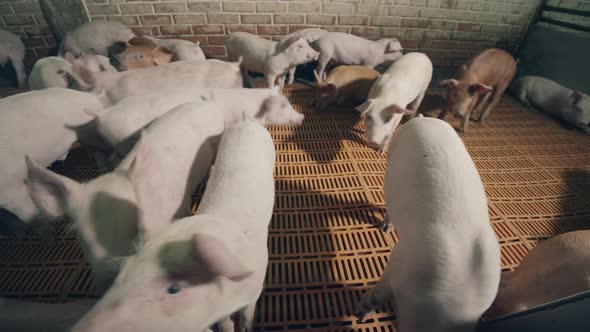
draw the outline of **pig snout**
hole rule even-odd
[[[298,114],[293,121],[293,124],[298,125],[302,125],[305,117],[304,114],[298,113]]]

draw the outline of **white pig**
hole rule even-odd
[[[397,315],[397,327],[400,332],[439,331],[474,331],[478,321],[494,300],[500,279],[500,248],[489,221],[486,195],[478,172],[461,139],[450,125],[439,119],[421,117],[409,121],[398,133],[390,148],[384,184],[384,189],[388,219],[383,222],[384,229],[394,226],[400,239],[393,249],[390,259],[380,280],[373,289],[363,296],[357,307],[358,317],[364,319],[379,305],[390,299],[394,299]]]
[[[69,60],[75,60],[67,55],[71,53],[67,53],[66,59],[59,57],[47,57],[38,60],[34,65],[28,79],[29,87],[32,90],[36,90],[54,87],[68,88],[74,82],[70,79],[73,74],[73,67]],[[115,72],[117,71],[114,67],[110,65],[108,58],[100,55],[83,54],[78,58],[81,63],[92,72],[105,71]]]
[[[143,36],[153,41],[159,45],[171,50],[174,53],[170,61],[198,60],[207,60],[200,46],[200,42],[198,41],[194,43],[186,40],[180,39],[160,39],[148,36]]]
[[[34,65],[28,79],[29,88],[32,90],[38,90],[53,87],[69,88],[68,72],[72,72],[72,64],[60,57],[47,57],[38,60]]]
[[[351,34],[339,32],[328,32],[313,43],[313,48],[320,52],[319,63],[316,71],[321,79],[325,79],[325,70],[327,65],[331,61],[337,64],[342,64],[359,65],[373,68],[384,62],[395,61],[402,56],[402,47],[399,41],[394,38],[388,38],[375,41],[368,40]]]
[[[542,77],[534,76],[525,76],[516,81],[513,86],[514,95],[525,105],[531,105],[540,110],[563,120],[569,124],[584,131],[586,133],[590,133],[590,96],[567,88],[551,80]]]
[[[228,316],[239,310],[242,327],[251,331],[254,316],[255,304],[261,292],[268,262],[267,234],[274,203],[274,184],[273,175],[275,152],[270,134],[260,125],[251,121],[245,121],[226,129],[222,136],[217,157],[202,201],[195,216],[177,220],[162,232],[150,237],[135,256],[128,259],[113,286],[90,312],[73,328],[72,332],[93,331],[160,331],[172,328],[176,331],[203,331],[217,321],[222,321],[222,331],[234,331]]]
[[[76,61],[74,65],[74,78],[80,87],[86,91],[99,91],[104,90],[111,101],[115,103],[127,97],[140,95],[157,90],[173,87],[212,88],[241,88],[243,84],[240,68],[240,61],[231,63],[214,60],[203,61],[197,60],[195,61],[180,61],[152,67],[120,72],[92,72]]]
[[[62,57],[69,51],[76,57],[83,53],[87,53],[108,56],[108,49],[113,43],[121,41],[126,42],[136,35],[127,27],[121,23],[116,21],[90,21],[79,26],[71,32],[66,35],[59,46],[58,55]]]
[[[590,290],[590,230],[582,230],[559,235],[540,243],[525,256],[516,271],[502,273],[502,278],[497,296],[489,312],[494,315],[504,315],[514,313],[579,293]]]
[[[89,311],[96,302],[96,300],[86,300],[74,301],[63,303],[51,303],[31,302],[0,298],[0,330],[14,332],[61,332],[66,331],[70,328],[85,314]]]
[[[328,31],[322,29],[316,28],[307,28],[305,29],[301,29],[280,38],[279,42],[281,43],[293,37],[298,37],[304,39],[308,44],[312,43],[328,32]],[[295,77],[296,67],[293,67],[289,72],[288,84],[293,84]]]
[[[72,130],[70,126],[81,126],[93,120],[93,117],[83,110],[87,109],[102,110],[104,103],[100,96],[62,88],[52,88],[18,94],[13,96],[0,99],[0,156],[1,163],[0,182],[0,215],[4,215],[0,222],[9,224],[15,227],[16,237],[24,236],[23,222],[32,226],[42,239],[47,242],[52,241],[53,233],[49,223],[41,219],[29,195],[25,182],[27,171],[24,160],[25,155],[29,155],[39,161],[42,166],[46,167],[66,154],[74,142],[94,139],[94,133],[90,132]]]
[[[296,37],[289,38],[283,42],[279,43],[265,39],[256,35],[244,32],[236,32],[229,35],[226,44],[229,59],[233,61],[243,56],[243,62],[242,67],[244,78],[248,78],[248,71],[250,71],[264,74],[268,88],[274,87],[277,82],[282,86],[286,75],[288,71],[298,65],[316,60],[319,55],[316,51],[314,51],[304,39]]]
[[[135,240],[138,235],[146,236],[160,232],[173,220],[191,215],[191,194],[206,174],[215,157],[218,142],[224,127],[223,116],[209,109],[219,110],[221,106],[214,103],[200,104],[186,103],[167,113],[148,127],[132,151],[114,171],[82,184],[47,170],[31,160],[26,160],[29,171],[27,184],[33,200],[40,210],[50,216],[68,215],[73,219],[82,247],[96,274],[97,288],[104,291],[116,272],[117,266],[113,266],[113,258],[131,255],[135,248]]]
[[[16,35],[6,30],[0,29],[0,66],[5,66],[10,61],[15,71],[17,78],[18,88],[24,88],[26,81],[26,76],[24,64],[25,50],[24,45],[19,36]]]
[[[294,110],[286,97],[280,94],[278,88],[266,89],[198,89],[183,87],[169,88],[153,92],[149,94],[126,98],[106,110],[102,115],[97,118],[97,128],[102,137],[117,151],[120,156],[125,156],[134,144],[137,135],[141,129],[176,106],[189,101],[221,101],[225,105],[222,109],[213,111],[223,113],[226,125],[242,120],[243,113],[264,125],[300,125],[304,119],[304,115]]]
[[[390,66],[375,82],[369,92],[368,100],[356,108],[365,119],[367,141],[369,146],[376,148],[382,153],[387,149],[391,135],[401,120],[404,114],[416,114],[425,94],[432,77],[433,66],[428,57],[422,53],[408,53]],[[405,108],[410,104],[409,110]]]

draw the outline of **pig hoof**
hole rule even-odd
[[[383,221],[379,226],[380,229],[384,232],[389,232],[392,228],[391,224],[387,221]]]
[[[359,318],[359,320],[363,323],[365,323],[369,317],[374,311],[366,307],[366,306],[363,301],[361,301],[355,310],[355,316]]]

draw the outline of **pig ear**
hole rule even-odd
[[[489,92],[493,90],[493,88],[487,85],[480,83],[475,83],[470,86],[470,91],[472,91],[475,93],[479,94],[483,94]]]
[[[142,36],[137,36],[139,37],[134,37],[128,41],[129,44],[134,45],[139,45],[146,46],[153,49],[154,48],[158,47],[158,44],[156,43],[152,40]]]
[[[369,110],[373,103],[374,103],[375,99],[369,99],[362,104],[356,107],[356,110],[361,113],[361,116],[364,116]]]
[[[154,63],[158,65],[169,63],[174,53],[169,49],[165,47],[161,46],[158,46],[154,49],[153,54],[154,54],[153,59]]]
[[[459,83],[458,80],[452,79],[448,79],[440,82],[440,85],[445,85],[449,88],[455,88],[458,84]]]
[[[569,96],[569,97],[571,101],[572,105],[574,105],[574,106],[578,104],[582,98],[582,96],[581,92],[577,91],[572,91]]]
[[[57,174],[45,168],[33,160],[29,156],[25,156],[25,162],[28,169],[26,184],[29,193],[32,200],[38,209],[43,213],[51,217],[58,217],[63,216],[66,212],[66,208],[68,201],[76,192],[81,185],[66,177]]]
[[[200,47],[200,41],[196,41],[194,44],[195,46]]]
[[[70,52],[69,51],[65,53],[63,57],[64,57],[65,60],[71,63],[75,63],[74,62],[76,59],[74,55]]]
[[[213,276],[223,276],[235,281],[241,280],[255,272],[246,267],[238,257],[226,247],[224,243],[212,236],[200,233],[195,233],[192,238],[192,251],[193,259],[205,267]]]
[[[384,109],[384,111],[389,112],[393,115],[396,114],[413,114],[416,112],[411,110],[410,110],[394,105],[393,105]]]

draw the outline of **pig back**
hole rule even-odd
[[[214,88],[239,88],[243,85],[240,69],[237,63],[231,63],[214,60],[193,60],[187,61],[174,62],[158,66],[125,72],[114,87],[109,92],[111,99],[115,102],[127,97],[138,95],[154,90],[158,90],[173,87]]]
[[[516,60],[508,53],[499,49],[487,49],[475,56],[467,65],[468,69],[468,73],[476,76],[479,83],[482,83],[493,87],[501,83],[509,84],[516,72]],[[458,79],[462,78],[462,74],[459,72]]]
[[[461,228],[465,236],[479,232],[483,228],[489,228],[487,209],[487,202],[483,186],[476,168],[462,141],[450,125],[441,120],[430,118],[418,118],[410,121],[402,127],[390,146],[387,171],[385,177],[385,197],[388,209],[393,211],[390,216],[392,223],[400,233],[412,234],[414,229],[438,228],[442,227]],[[411,223],[407,217],[411,216]]]
[[[274,201],[274,186],[273,173],[275,158],[275,149],[270,135],[264,127],[252,121],[246,121],[234,125],[224,131],[219,146],[218,154],[209,179],[203,198],[196,214],[214,214],[226,216],[231,220],[254,230],[259,230],[266,236],[266,230],[271,217]]]
[[[433,67],[429,58],[423,53],[413,52],[415,53],[408,53],[392,64],[388,68],[374,83],[369,93],[369,98],[376,98],[380,96],[398,96],[394,99],[407,100],[406,105],[417,97],[423,91],[427,88],[432,76]]]

